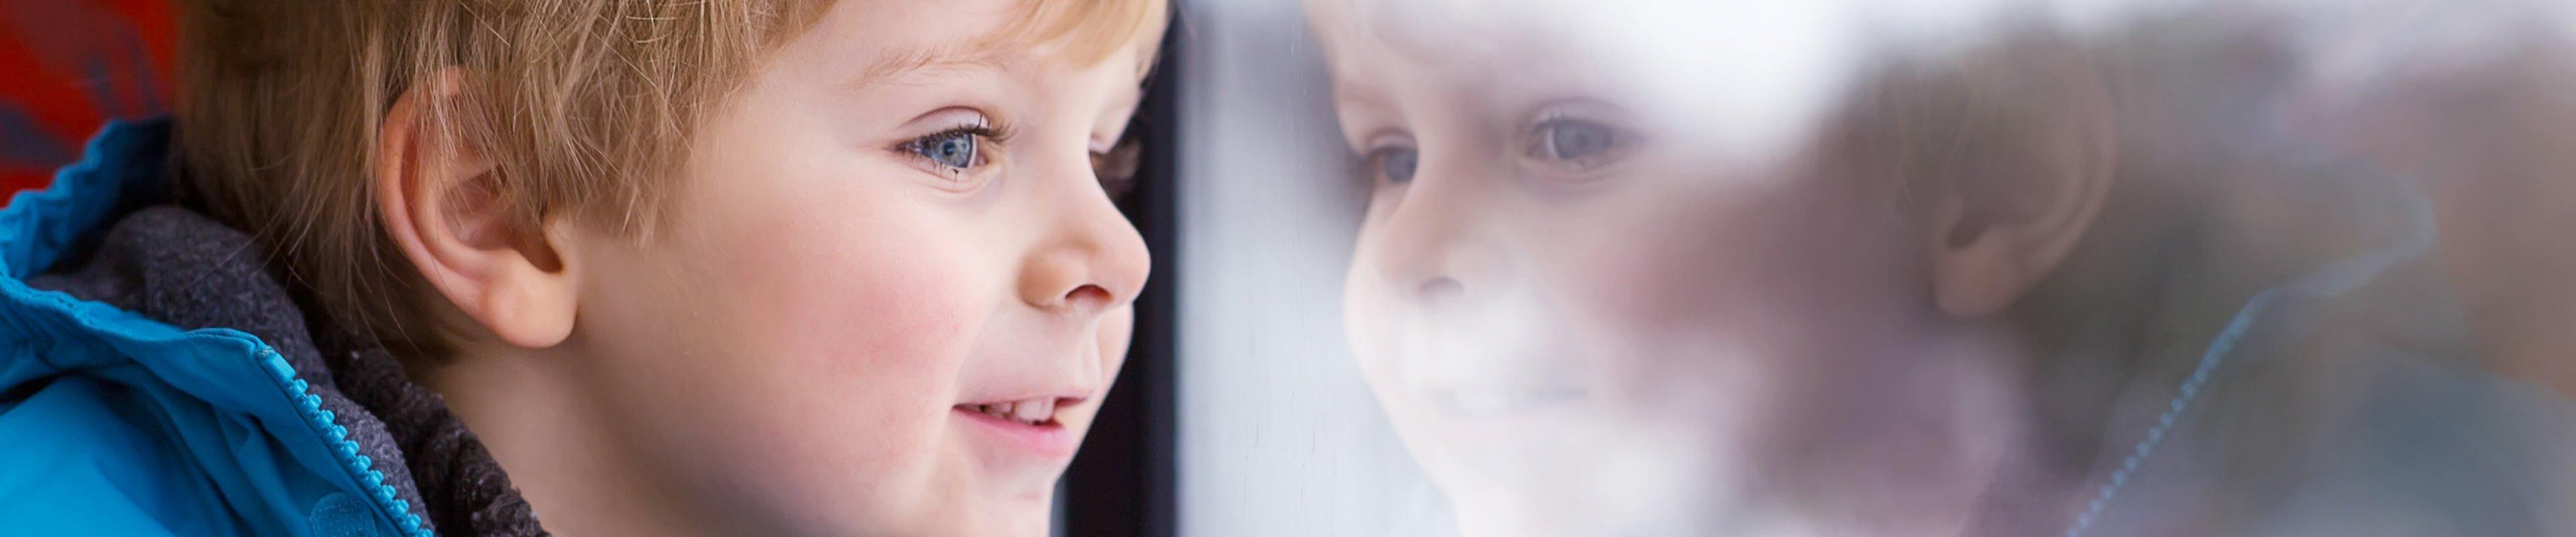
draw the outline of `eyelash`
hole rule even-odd
[[[1409,184],[1416,169],[1408,167],[1406,176],[1402,178],[1393,177],[1389,172],[1390,161],[1401,156],[1414,159],[1405,163],[1414,166],[1418,166],[1418,150],[1405,145],[1385,145],[1370,149],[1361,156],[1358,173],[1368,184],[1391,186]]]
[[[1090,160],[1095,177],[1112,199],[1121,198],[1135,186],[1135,177],[1141,165],[1142,142],[1133,135],[1119,140],[1106,151],[1090,153]]]
[[[915,137],[897,144],[892,150],[925,165],[936,168],[935,172],[953,180],[963,182],[966,173],[989,164],[991,159],[986,156],[987,146],[998,146],[1009,141],[1014,131],[1006,125],[985,124],[983,118],[977,118],[977,123],[964,124]],[[1116,199],[1133,186],[1141,144],[1135,137],[1126,137],[1111,145],[1109,151],[1089,153],[1089,158],[1095,177],[1106,192]],[[964,167],[955,166],[926,155],[931,147],[944,140],[958,136],[968,136],[975,140],[972,152],[974,162]]]
[[[1638,141],[1634,133],[1612,122],[1592,119],[1558,110],[1552,110],[1544,114],[1526,131],[1533,136],[1525,144],[1522,150],[1525,156],[1543,160],[1567,173],[1588,174],[1624,159],[1634,150]],[[1575,157],[1550,153],[1566,149],[1554,147],[1555,141],[1550,139],[1558,129],[1583,128],[1595,129],[1601,138],[1589,141],[1602,145],[1591,149],[1599,153]]]
[[[916,137],[898,144],[893,150],[929,166],[939,168],[939,172],[953,179],[961,179],[964,173],[988,164],[991,159],[986,156],[989,146],[998,146],[1008,142],[1014,130],[1005,124],[989,123],[979,117],[976,123],[963,124]],[[975,145],[973,152],[976,161],[965,167],[952,166],[923,154],[926,150],[939,141],[957,136],[970,136]]]
[[[1412,153],[1413,165],[1418,166],[1419,153],[1409,136],[1394,132],[1381,132],[1368,136],[1369,141],[1359,153],[1350,176],[1356,179],[1367,188],[1371,189],[1408,184],[1413,177],[1398,179],[1387,175],[1389,160],[1401,153]]]

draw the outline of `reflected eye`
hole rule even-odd
[[[1604,126],[1587,122],[1568,120],[1560,120],[1542,126],[1545,156],[1559,160],[1582,160],[1596,157],[1608,152],[1616,142],[1616,134]]]
[[[1578,170],[1590,169],[1615,160],[1628,141],[1627,135],[1614,127],[1586,120],[1559,118],[1540,123],[1535,129],[1533,156],[1569,165]]]
[[[1095,176],[1113,199],[1121,197],[1132,188],[1141,165],[1141,144],[1138,139],[1131,137],[1121,140],[1105,152],[1090,153],[1090,160]]]
[[[1368,159],[1371,170],[1380,179],[1391,184],[1407,184],[1414,176],[1418,166],[1418,153],[1415,149],[1404,147],[1387,147],[1372,151]]]

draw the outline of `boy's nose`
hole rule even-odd
[[[1081,182],[1063,187],[1066,195],[1053,196],[1062,202],[1037,204],[1056,212],[1041,243],[1029,253],[1018,292],[1026,303],[1042,310],[1092,315],[1134,300],[1150,273],[1150,257],[1140,233],[1116,208],[1095,180],[1084,172]]]
[[[1503,246],[1491,228],[1494,209],[1485,197],[1491,193],[1469,182],[1426,177],[1435,171],[1426,167],[1391,211],[1377,225],[1373,252],[1384,287],[1406,302],[1425,308],[1452,308],[1493,293],[1505,264]]]

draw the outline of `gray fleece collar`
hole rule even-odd
[[[82,299],[102,302],[185,329],[228,327],[259,337],[283,356],[366,457],[433,531],[451,535],[546,536],[530,508],[477,438],[450,412],[439,395],[408,379],[398,361],[377,342],[338,327],[320,315],[307,316],[281,279],[270,272],[251,237],[180,206],[162,205],[141,208],[119,219],[93,244],[80,248],[48,271],[27,280],[32,287],[62,291]]]

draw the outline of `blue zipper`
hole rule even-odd
[[[300,415],[331,443],[334,454],[348,471],[367,487],[377,506],[392,512],[400,530],[409,537],[433,537],[433,533],[424,527],[422,518],[411,510],[407,501],[399,498],[396,489],[385,482],[383,473],[373,468],[373,460],[360,452],[358,444],[350,439],[347,428],[337,423],[335,413],[322,407],[320,398],[310,392],[309,383],[297,377],[290,364],[271,347],[258,341],[258,356],[289,397],[296,402]]]

